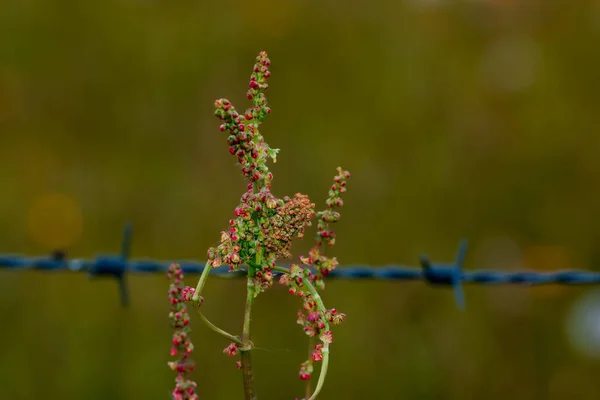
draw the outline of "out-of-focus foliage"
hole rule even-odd
[[[600,166],[600,113],[600,8],[595,1],[535,0],[487,0],[456,2],[441,0],[322,2],[266,0],[219,2],[141,0],[71,1],[8,0],[0,4],[0,252],[46,253],[63,246],[71,257],[89,257],[99,252],[118,251],[120,229],[127,220],[135,226],[133,257],[206,259],[206,248],[215,244],[246,187],[213,114],[213,100],[225,96],[242,108],[250,69],[258,51],[266,49],[273,62],[268,98],[273,111],[261,129],[270,146],[283,149],[274,166],[273,191],[279,195],[303,192],[322,205],[338,164],[352,172],[334,253],[342,263],[415,263],[423,250],[436,259],[451,259],[459,237],[471,238],[470,268],[594,268],[600,261],[600,187],[597,183]],[[456,311],[449,291],[414,283],[330,282],[324,296],[349,316],[337,333],[323,399],[598,399],[597,360],[573,352],[564,331],[571,303],[586,290],[574,288],[466,288],[467,312]],[[132,307],[121,310],[114,283],[74,274],[0,272],[0,399],[165,399],[174,379],[166,364],[169,350],[168,281],[160,276],[130,277]],[[303,393],[296,369],[306,353],[305,338],[295,327],[296,300],[280,289],[259,297],[255,316],[256,376],[260,399],[293,398]],[[231,359],[221,354],[227,344],[194,320],[199,390],[205,399],[240,399],[242,381]],[[205,311],[219,325],[241,331],[244,282],[213,279],[205,290]],[[294,249],[306,252],[309,236]]]

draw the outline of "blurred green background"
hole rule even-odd
[[[460,237],[471,240],[467,268],[594,269],[600,264],[599,112],[600,94],[600,7],[597,1],[538,0],[452,1],[439,0],[323,2],[266,0],[219,2],[124,0],[93,2],[11,0],[0,2],[0,219],[0,253],[47,254],[56,248],[66,248],[69,257],[92,257],[98,253],[119,252],[121,227],[130,220],[134,227],[132,257],[205,260],[207,248],[217,242],[246,186],[213,115],[213,100],[224,96],[245,110],[247,81],[257,52],[267,49],[273,65],[268,97],[273,111],[261,129],[270,146],[282,149],[274,171],[273,191],[280,196],[306,192],[321,208],[338,164],[352,172],[334,253],[342,263],[417,265],[420,253],[427,252],[434,260],[451,261]],[[467,311],[456,311],[451,291],[416,283],[330,281],[324,296],[327,304],[349,314],[345,323],[336,329],[324,399],[597,399],[600,395],[598,340],[600,302],[585,303],[591,318],[577,318],[577,303],[591,288],[466,287]],[[166,279],[162,276],[130,276],[131,308],[121,309],[113,280],[88,280],[84,274],[4,271],[0,271],[0,399],[166,399],[173,385],[174,374],[167,367],[170,337]],[[294,321],[299,302],[278,287],[259,297],[254,321],[255,375],[260,399],[291,399],[304,393],[296,371],[306,355],[305,337]],[[240,399],[243,382],[231,359],[221,354],[226,343],[193,319],[197,381],[202,399]],[[212,278],[205,289],[205,313],[230,331],[241,332],[244,281]],[[296,255],[308,250],[309,239],[295,245]]]

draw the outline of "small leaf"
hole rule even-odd
[[[281,149],[273,149],[269,148],[268,151],[268,156],[272,158],[274,163],[276,163],[276,159],[277,155],[280,150]]]

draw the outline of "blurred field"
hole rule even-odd
[[[232,214],[245,185],[212,114],[214,99],[225,96],[244,110],[246,85],[256,53],[267,49],[273,64],[268,97],[273,112],[261,128],[267,142],[282,151],[273,166],[275,194],[306,193],[321,207],[338,164],[352,172],[334,251],[341,263],[416,264],[423,251],[435,260],[450,261],[460,238],[469,237],[471,247],[467,268],[595,269],[600,263],[599,109],[600,98],[600,7],[596,1],[535,0],[284,2],[267,0],[219,2],[116,0],[89,2],[8,1],[0,3],[0,200],[0,253],[44,254],[64,246],[72,258],[119,251],[119,233],[128,220],[135,228],[132,257],[204,259]],[[600,395],[599,360],[570,346],[567,326],[574,303],[587,288],[466,288],[467,312],[456,311],[451,292],[417,283],[331,282],[323,297],[349,317],[337,330],[323,399],[597,399]],[[130,276],[132,307],[121,310],[114,282],[61,273],[15,273],[0,270],[0,399],[166,399],[175,377],[167,367],[169,344],[167,280],[160,276]],[[294,321],[298,302],[279,287],[258,298],[255,317],[256,377],[260,399],[291,399],[304,393],[296,372],[306,353],[305,337]],[[222,350],[228,344],[193,320],[201,399],[240,399],[242,379]],[[206,312],[216,324],[241,332],[244,282],[211,278],[206,289]],[[296,254],[308,250],[310,241],[296,243]]]

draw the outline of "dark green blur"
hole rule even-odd
[[[183,0],[31,1],[7,0],[0,7],[0,253],[48,254],[59,236],[71,258],[119,251],[121,229],[128,220],[134,225],[132,256],[166,259],[205,259],[207,248],[217,242],[246,186],[212,111],[215,98],[225,97],[244,110],[247,84],[256,53],[266,49],[273,63],[268,96],[272,112],[261,128],[267,143],[281,150],[274,172],[273,191],[280,196],[304,192],[322,208],[337,165],[352,172],[333,253],[343,263],[416,265],[422,251],[435,260],[451,261],[460,237],[471,240],[467,268],[595,269],[600,265],[600,135],[600,8],[595,1],[537,0],[453,1],[439,0],[383,1],[271,1],[196,2]],[[597,399],[600,394],[599,360],[574,351],[564,329],[572,304],[587,288],[466,287],[467,312],[456,311],[451,291],[418,283],[330,281],[324,296],[326,304],[348,314],[346,322],[334,330],[330,374],[321,399],[512,399]],[[162,276],[130,276],[131,308],[121,309],[113,280],[88,280],[84,274],[0,271],[0,399],[167,399],[175,376],[167,367],[170,337],[166,279]],[[295,320],[299,301],[278,287],[259,297],[254,318],[255,374],[259,399],[291,399],[304,395],[296,371],[306,356],[306,340]],[[221,353],[228,344],[192,318],[200,399],[241,399],[242,380],[231,359]],[[205,289],[205,312],[216,324],[240,333],[245,287],[243,281],[212,278]],[[52,192],[72,199],[66,206],[46,205],[34,213],[35,204]],[[304,253],[310,245],[311,234],[294,248]]]

